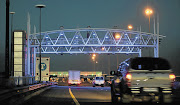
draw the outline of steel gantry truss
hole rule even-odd
[[[102,53],[109,53],[113,54],[120,53],[125,53],[129,54],[130,53],[135,54],[139,54],[140,57],[141,55],[141,49],[145,47],[149,47],[154,48],[154,57],[158,57],[159,38],[163,38],[165,36],[149,33],[147,33],[139,31],[135,31],[119,29],[96,28],[86,28],[80,29],[82,28],[78,29],[68,29],[58,30],[43,32],[41,34],[41,49],[42,53],[53,53],[58,54],[58,53],[62,54],[67,53],[71,54],[78,53],[82,53],[86,54],[89,53],[97,53],[101,54]],[[33,48],[37,49],[35,53],[39,53],[40,39],[40,35],[39,33],[29,34],[29,48]]]

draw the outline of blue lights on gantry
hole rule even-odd
[[[141,49],[146,47],[153,48],[156,50],[157,46],[157,37],[162,38],[166,36],[156,34],[137,31],[128,30],[116,29],[96,28],[80,28],[78,29],[68,29],[58,30],[52,31],[42,32],[41,37],[44,39],[41,39],[41,45],[42,53],[46,54],[47,53],[53,53],[57,54],[59,53],[63,54],[67,53],[71,54],[78,53],[85,53],[83,54],[92,53],[100,53],[98,54],[105,53],[112,53],[110,54],[123,53],[128,54],[130,53],[135,54],[139,54],[141,53]],[[28,47],[35,48],[36,48],[36,53],[39,53],[39,43],[40,45],[39,33],[29,34],[29,40],[30,46]],[[118,35],[117,37],[115,36]]]

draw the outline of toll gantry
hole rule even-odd
[[[87,54],[91,53],[104,54],[138,54],[140,58],[141,56],[143,51],[141,50],[144,48],[153,48],[154,50],[154,57],[158,57],[159,55],[159,40],[166,36],[156,34],[154,33],[149,33],[138,31],[118,29],[98,28],[81,28],[77,29],[65,29],[50,31],[39,33],[34,32],[33,34],[30,34],[29,28],[27,31],[27,35],[24,31],[15,31],[14,34],[14,53],[13,51],[14,58],[13,62],[14,74],[14,78],[18,81],[17,84],[23,84],[23,78],[29,79],[30,82],[27,82],[27,84],[31,84],[37,74],[36,71],[39,67],[40,62],[36,62],[37,58],[36,57],[37,53],[38,55],[45,54]]]
[[[45,54],[49,53],[60,54],[66,54],[66,53],[70,54],[74,54],[83,53],[81,54],[96,53],[101,54],[105,53],[116,54],[120,53],[131,54],[139,54],[140,58],[142,53],[141,49],[146,47],[153,48],[154,48],[154,56],[158,58],[159,39],[161,39],[166,36],[143,32],[139,31],[126,30],[120,29],[97,28],[80,28],[78,29],[66,29],[43,32],[42,32],[40,37],[40,33],[38,33],[30,34],[28,38],[29,40],[29,48],[34,48],[36,53],[42,52],[40,53]],[[41,51],[40,49],[40,43],[41,45]]]

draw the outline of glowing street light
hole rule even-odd
[[[134,28],[133,27],[132,25],[128,25],[128,29],[130,30]]]
[[[92,56],[92,60],[96,59],[94,58],[96,57]]]
[[[120,39],[120,34],[118,33],[116,33],[115,38],[116,40]]]
[[[105,49],[105,47],[102,47],[101,50],[104,51]]]
[[[133,26],[132,25],[128,25],[128,29],[131,30],[133,29]],[[129,37],[131,38],[131,33]]]
[[[96,55],[97,54],[92,54],[92,60],[95,61]]]
[[[145,11],[145,14],[148,16],[152,14],[153,12],[153,10],[149,8],[148,7]]]

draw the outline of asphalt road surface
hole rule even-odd
[[[53,87],[38,95],[33,97],[32,98],[28,100],[21,104],[24,105],[55,105],[59,104],[64,105],[88,105],[101,104],[110,105],[111,98],[110,97],[110,87],[96,87],[74,86],[53,86]]]
[[[111,87],[101,87],[83,86],[55,86],[57,85],[53,86],[49,89],[38,95],[37,95],[22,103],[22,105],[55,105],[59,104],[64,105],[112,105],[111,101],[110,88]],[[131,103],[134,104],[138,105],[141,104],[145,104],[143,103]],[[175,103],[179,102],[179,99],[176,99]],[[158,104],[156,103],[146,103],[149,104]],[[116,104],[120,104],[122,103],[118,103]]]

